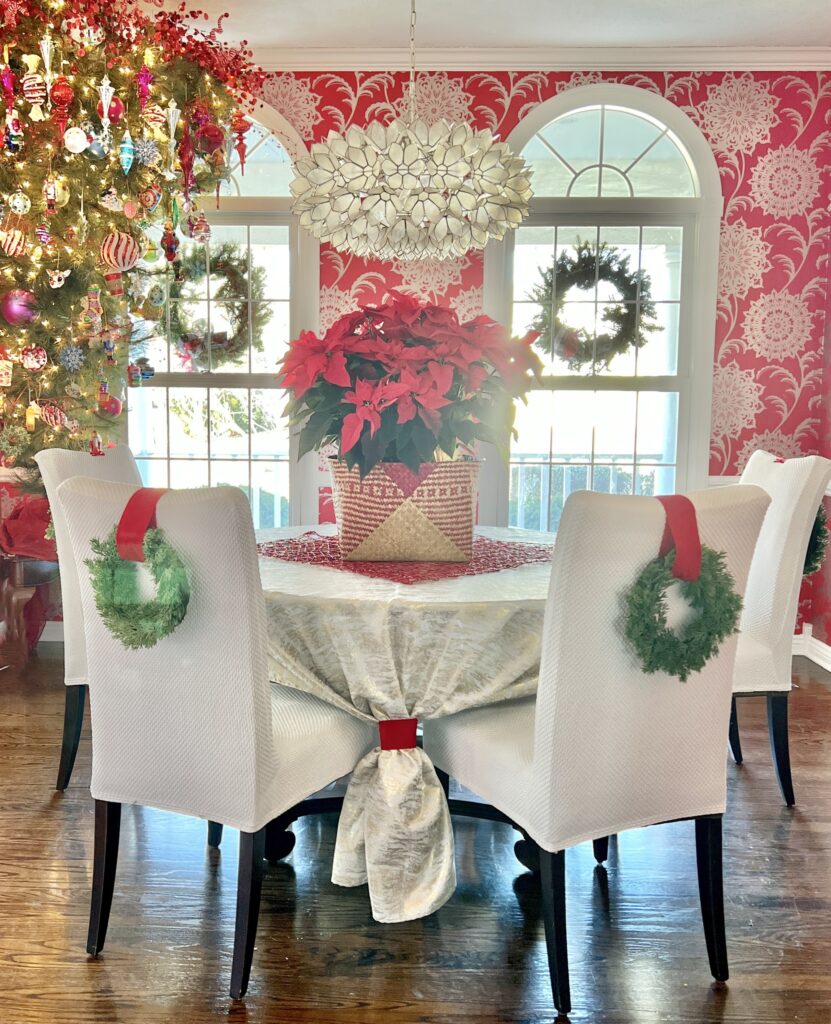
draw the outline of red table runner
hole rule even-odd
[[[469,563],[455,562],[405,562],[343,561],[338,537],[323,536],[311,530],[297,537],[258,544],[259,555],[292,562],[319,565],[403,584],[412,584],[501,571],[526,564],[550,562],[554,545],[528,543],[519,541],[502,541],[480,536],[474,538],[472,559]]]

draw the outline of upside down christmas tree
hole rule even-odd
[[[194,199],[217,189],[226,175],[232,147],[244,161],[245,133],[250,125],[244,111],[259,90],[263,77],[245,44],[235,47],[220,41],[221,24],[205,31],[202,12],[179,8],[147,14],[135,0],[0,0],[0,397],[0,465],[31,470],[36,452],[54,446],[95,450],[120,433],[127,386],[148,378],[152,368],[127,364],[132,309],[145,301],[137,271],[162,260],[174,266],[181,235],[205,234],[207,224]]]

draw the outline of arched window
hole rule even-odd
[[[637,494],[669,493],[707,484],[720,188],[715,161],[705,139],[685,115],[662,97],[628,86],[592,85],[564,92],[531,112],[507,141],[531,163],[535,196],[529,217],[508,242],[488,247],[485,257],[485,300],[489,312],[512,325],[513,332],[541,331],[537,347],[544,364],[544,378],[517,408],[517,438],[512,442],[509,468],[492,459],[486,460],[480,514],[484,520],[536,529],[556,529],[566,496],[575,489]]]
[[[232,150],[229,179],[218,195],[202,196],[189,216],[196,218],[201,211],[210,226],[210,238],[181,237],[177,263],[169,266],[162,257],[143,265],[143,318],[134,324],[130,361],[143,357],[156,369],[153,378],[129,392],[128,436],[147,486],[195,487],[228,484],[241,486],[250,498],[257,528],[298,522],[316,512],[316,503],[304,510],[298,469],[292,458],[295,446],[283,414],[285,395],[276,385],[276,366],[291,336],[317,323],[318,246],[289,213],[290,147],[294,153],[303,144],[279,116],[265,109],[246,134],[246,160],[243,174],[238,153]]]

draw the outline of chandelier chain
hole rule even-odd
[[[415,119],[415,95],[416,87],[415,64],[415,39],[416,17],[416,0],[411,0],[410,9],[410,37],[409,35],[410,53],[409,89],[408,118],[411,124]]]

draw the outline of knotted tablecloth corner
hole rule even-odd
[[[421,748],[379,749],[367,753],[353,771],[340,816],[332,875],[332,883],[343,886],[368,885],[373,918],[382,923],[395,923],[427,916],[442,906],[454,892],[456,884],[453,832],[446,798],[430,759]]]

